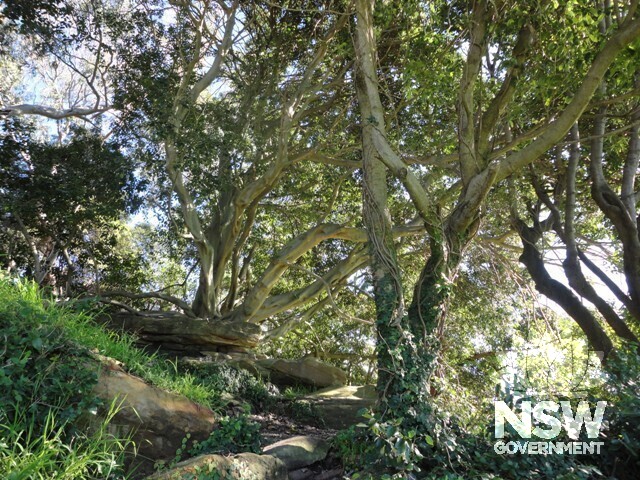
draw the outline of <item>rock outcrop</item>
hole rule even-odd
[[[203,478],[219,478],[227,480],[288,480],[288,472],[284,463],[275,457],[268,455],[259,455],[251,453],[243,453],[230,457],[218,455],[202,455],[179,463],[172,469],[152,475],[145,480],[198,480],[199,476]],[[220,477],[213,477],[214,472],[218,473]]]
[[[244,352],[257,346],[261,338],[261,331],[258,325],[246,322],[210,321],[200,318],[194,318],[175,312],[144,312],[139,315],[126,312],[120,312],[104,316],[99,319],[109,327],[113,329],[122,330],[136,335],[140,344],[157,346],[166,351],[183,355],[206,355],[212,352]]]
[[[312,465],[325,459],[330,448],[330,444],[322,438],[310,436],[296,436],[279,441],[264,448],[263,453],[280,459],[286,466],[289,471],[298,469]]]
[[[311,403],[327,428],[341,430],[364,420],[357,414],[362,408],[369,408],[373,406],[376,400],[376,394],[374,386],[344,386],[335,388],[326,388],[309,395],[304,399]]]
[[[134,463],[152,463],[158,460],[170,460],[174,458],[176,451],[181,445],[182,440],[188,432],[193,440],[205,440],[213,429],[215,422],[214,413],[209,409],[201,406],[182,396],[165,391],[150,385],[141,379],[124,371],[120,364],[110,359],[102,359],[97,384],[93,391],[108,405],[114,402],[121,407],[111,423],[111,427],[122,433],[131,434],[137,448],[137,455]],[[141,468],[146,469],[144,464]]]
[[[273,383],[280,386],[304,385],[319,388],[344,385],[347,379],[345,372],[338,368],[325,363],[314,357],[307,357],[295,360],[269,359],[251,352],[261,341],[261,331],[258,325],[242,322],[209,321],[205,319],[189,317],[176,312],[146,312],[140,315],[126,312],[120,312],[99,318],[110,328],[135,334],[139,344],[161,350],[165,353],[186,359],[191,358],[209,361],[228,363],[248,371],[254,375],[269,379]]]
[[[182,361],[187,364],[196,364],[203,362],[225,363],[247,371],[253,375],[267,380],[280,387],[303,385],[319,388],[334,387],[344,385],[347,379],[345,372],[338,368],[323,362],[314,357],[308,357],[293,360],[271,359],[251,353],[231,352],[229,353],[213,353],[206,357],[196,358],[183,358]]]
[[[258,360],[254,363],[258,368],[267,372],[272,383],[283,386],[302,384],[320,388],[344,385],[347,379],[345,372],[338,368],[325,363],[314,357],[307,357],[297,360],[270,359]]]

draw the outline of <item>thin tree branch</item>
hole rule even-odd
[[[178,298],[159,292],[153,292],[139,293],[137,294],[124,291],[108,291],[106,292],[102,292],[97,296],[106,298],[113,297],[122,297],[132,299],[156,298],[178,306],[187,316],[195,318],[196,316],[188,303]]]

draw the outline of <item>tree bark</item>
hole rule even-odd
[[[379,158],[374,142],[375,133],[384,135],[384,121],[383,110],[378,98],[367,93],[367,82],[377,82],[376,78],[371,77],[371,72],[375,72],[376,54],[374,49],[373,12],[369,2],[365,0],[356,0],[356,30],[355,45],[358,67],[356,71],[356,87],[362,123],[363,187],[363,217],[368,235],[376,310],[377,356],[378,373],[377,390],[381,408],[385,409],[396,394],[401,382],[401,373],[395,364],[395,358],[403,347],[402,342],[404,338],[404,304],[401,277],[397,262],[397,255],[392,235],[392,224],[387,202],[387,169]]]

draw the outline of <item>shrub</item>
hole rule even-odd
[[[267,409],[274,402],[273,395],[279,393],[273,385],[266,384],[260,379],[255,377],[250,373],[244,370],[225,364],[218,364],[201,362],[186,364],[181,367],[182,374],[192,375],[199,382],[207,386],[211,391],[219,392],[219,396],[223,392],[234,397],[239,398],[247,402],[253,407],[260,410]]]
[[[240,415],[231,417],[227,416],[221,418],[216,428],[207,439],[201,442],[194,442],[194,444],[189,452],[192,456],[204,454],[221,454],[247,452],[256,453],[261,453],[260,424],[253,422],[246,413]]]
[[[638,345],[629,343],[621,346],[616,352],[616,356],[609,361],[608,370],[608,381],[605,388],[598,394],[600,399],[608,400],[609,404],[605,413],[605,420],[606,428],[604,432],[606,439],[601,455],[597,458],[600,467],[605,474],[622,479],[629,479],[636,478],[640,469],[640,381],[640,355],[638,355]]]
[[[582,462],[577,456],[563,455],[499,455],[494,451],[492,435],[472,433],[460,429],[457,423],[438,415],[432,422],[434,429],[429,433],[403,429],[401,420],[388,416],[383,420],[379,414],[366,414],[368,424],[361,424],[339,434],[334,442],[334,446],[346,469],[352,471],[351,479],[365,480],[376,479],[395,480],[408,479],[449,480],[470,479],[571,480],[603,478],[597,466]]]
[[[370,479],[376,478],[395,479],[415,479],[417,474],[421,472],[421,463],[427,451],[433,452],[434,439],[429,435],[419,433],[415,430],[403,431],[401,420],[392,418],[384,419],[378,414],[366,411],[362,416],[368,420],[367,424],[362,423],[340,433],[334,441],[334,447],[347,469],[360,470],[351,478]]]
[[[189,449],[188,444],[191,437],[189,433],[182,441],[182,446],[178,450],[174,459],[168,466],[171,468],[181,461],[185,455],[190,457],[207,454],[225,454],[247,452],[261,454],[260,424],[252,421],[246,413],[236,416],[225,416],[219,419],[217,427],[206,440],[200,441],[194,441]],[[158,467],[162,468],[164,467],[161,463]]]

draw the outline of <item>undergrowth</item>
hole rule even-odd
[[[108,431],[108,424],[118,408],[116,404],[108,406],[106,415],[96,416],[101,403],[91,392],[98,379],[87,349],[75,343],[64,321],[74,318],[72,314],[56,307],[45,307],[35,287],[28,283],[13,283],[10,279],[0,277],[0,336],[3,340],[0,355],[0,478],[11,480],[35,480],[56,478],[66,480],[105,479],[125,478],[122,470],[123,454],[129,440],[112,436]]]
[[[221,414],[234,397],[247,403],[244,414],[219,418],[218,427],[207,440],[192,445],[190,449],[179,452],[179,456],[207,453],[260,452],[260,426],[247,416],[250,410],[280,412],[285,403],[289,410],[303,417],[311,415],[305,403],[296,397],[305,392],[288,390],[282,398],[277,388],[245,371],[227,365],[203,364],[187,365],[171,361],[138,348],[132,335],[109,331],[94,321],[95,305],[80,303],[57,304],[45,297],[34,283],[0,275],[0,377],[0,478],[10,480],[59,478],[64,480],[103,479],[108,480],[126,478],[123,468],[124,452],[130,441],[110,435],[107,427],[118,406],[104,406],[92,393],[98,377],[97,356],[109,357],[123,363],[129,372],[160,388],[182,395]]]
[[[44,298],[36,285],[31,282],[14,280],[0,277],[0,310],[15,309],[27,311],[38,331],[45,329],[56,329],[63,331],[72,348],[83,347],[95,353],[115,359],[123,363],[129,372],[138,376],[150,383],[171,392],[183,395],[198,403],[218,411],[223,405],[219,391],[211,388],[192,375],[179,371],[176,365],[165,359],[136,347],[134,336],[128,334],[109,331],[94,322],[92,314],[79,308],[74,303],[63,307]],[[10,328],[10,325],[0,325],[0,329]]]
[[[586,398],[591,405],[603,400],[607,402],[602,431],[597,440],[602,442],[602,449],[596,454],[501,454],[495,450],[494,417],[472,429],[463,428],[457,418],[442,411],[434,411],[433,429],[429,432],[403,429],[401,419],[369,411],[363,416],[369,420],[339,433],[333,443],[334,451],[343,463],[348,478],[352,480],[465,480],[469,479],[540,480],[629,480],[638,478],[640,467],[640,361],[637,344],[621,344],[607,365],[606,380],[602,386],[593,388]],[[530,438],[520,438],[513,429],[507,433],[507,440],[524,444]],[[564,432],[552,441],[571,442],[571,438]],[[591,440],[583,430],[576,441],[586,442]],[[547,441],[534,435],[532,442]]]

